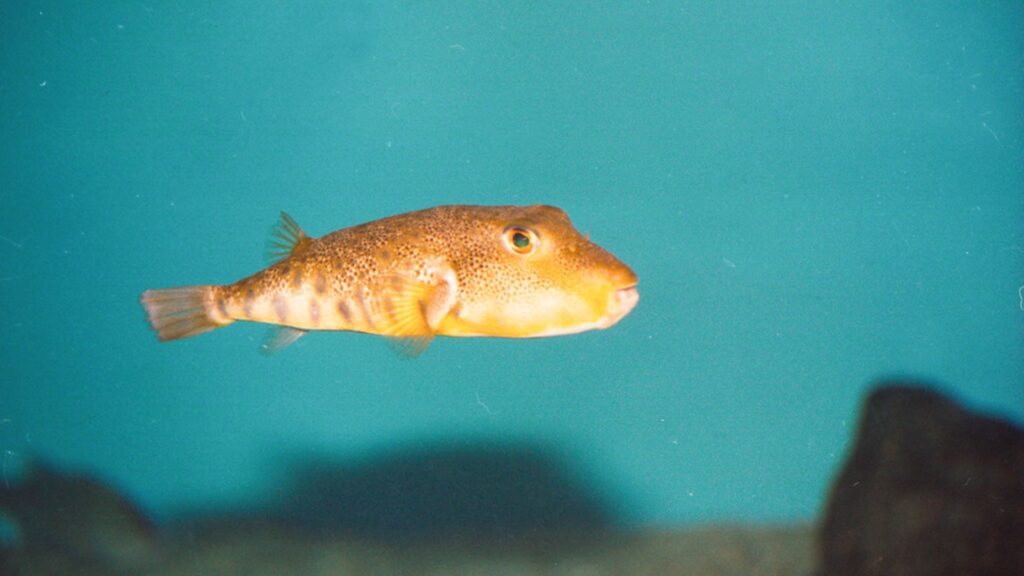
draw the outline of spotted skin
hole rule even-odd
[[[278,233],[287,255],[271,266],[234,284],[147,291],[141,299],[155,330],[164,341],[189,336],[239,320],[275,324],[301,330],[348,330],[402,338],[428,339],[436,335],[457,336],[532,337],[574,333],[612,325],[628,313],[637,302],[636,275],[618,259],[577,232],[563,210],[549,206],[480,206],[452,205],[411,212],[336,231],[319,238],[307,237],[286,214]]]

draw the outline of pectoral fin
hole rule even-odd
[[[384,305],[389,324],[386,334],[392,349],[404,356],[413,357],[423,353],[429,345],[442,319],[450,312],[456,301],[457,287],[454,271],[446,265],[431,266],[424,274],[401,273],[393,275],[388,281],[384,291]]]

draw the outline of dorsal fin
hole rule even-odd
[[[311,240],[291,216],[282,210],[279,220],[272,229],[271,236],[268,240],[266,253],[268,258],[275,261],[288,257],[302,250]]]

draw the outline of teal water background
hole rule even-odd
[[[813,518],[849,443],[859,403],[873,378],[894,373],[929,378],[971,405],[1024,421],[1024,6],[1017,2],[969,3],[435,2],[15,2],[0,2],[0,300],[2,307],[0,442],[5,469],[33,456],[113,481],[161,519],[183,509],[257,501],[276,487],[287,455],[313,451],[353,461],[398,448],[479,439],[543,446],[609,501],[619,519],[630,524],[796,520]],[[186,341],[160,345],[147,327],[137,297],[146,288],[233,281],[263,268],[264,238],[282,208],[314,236],[388,215],[445,203],[554,204],[640,275],[638,309],[611,330],[542,340],[438,339],[419,360],[400,360],[378,337],[315,333],[270,359],[256,353],[265,328],[240,324]]]

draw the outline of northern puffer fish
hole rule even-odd
[[[576,230],[563,210],[549,206],[483,206],[451,205],[410,212],[335,231],[318,239],[309,236],[284,212],[274,230],[270,246],[278,261],[260,272],[229,285],[207,285],[148,290],[140,298],[157,337],[164,342],[192,336],[242,320],[271,324],[279,327],[262,347],[268,353],[288,345],[310,330],[347,330],[390,337],[400,351],[413,356],[423,352],[434,336],[524,338],[563,335],[610,327],[631,311],[638,301],[637,276],[630,268]]]

